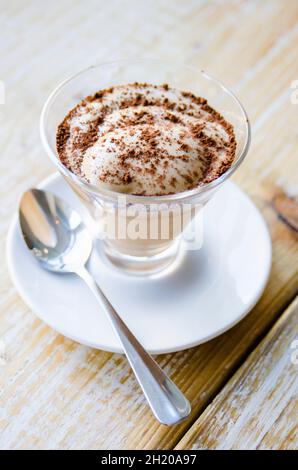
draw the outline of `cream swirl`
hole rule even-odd
[[[232,126],[203,99],[189,93],[170,88],[166,85],[160,86],[134,83],[115,87],[101,91],[79,103],[66,117],[57,132],[57,147],[60,159],[69,169],[91,184],[120,192],[143,195],[162,195],[180,192],[209,182],[221,175],[232,163],[235,155],[235,140]]]

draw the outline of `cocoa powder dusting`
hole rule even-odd
[[[235,157],[236,143],[233,128],[220,114],[208,105],[207,100],[186,91],[176,93],[178,99],[172,99],[173,90],[166,84],[159,86],[136,82],[130,85],[114,87],[98,91],[93,95],[87,97],[69,112],[57,130],[56,146],[61,161],[68,169],[89,181],[82,168],[88,151],[100,142],[103,149],[90,154],[95,164],[103,151],[117,162],[109,169],[103,168],[97,176],[99,181],[125,185],[129,185],[141,177],[154,178],[157,184],[156,193],[168,194],[175,193],[179,181],[184,180],[184,190],[208,183],[219,176],[230,167]],[[223,140],[219,133],[209,131],[216,126],[222,127],[226,132],[227,140]],[[181,173],[177,161],[186,165]],[[144,194],[141,183],[137,194]],[[116,109],[118,113],[116,121],[112,119]],[[166,180],[171,187],[167,189]],[[218,157],[220,151],[222,162]],[[199,164],[195,165],[196,157]],[[170,152],[170,148],[177,149]]]

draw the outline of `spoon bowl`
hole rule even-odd
[[[71,207],[61,199],[51,193],[36,189],[30,189],[23,194],[20,203],[19,217],[22,233],[28,247],[45,269],[56,272],[73,272],[86,263],[90,255],[92,248],[92,240],[80,215]]]

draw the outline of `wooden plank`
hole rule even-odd
[[[261,343],[253,352],[229,382],[189,430],[175,449],[246,449],[250,450],[259,449],[298,449],[298,428],[297,424],[298,396],[298,298],[295,300],[281,317]]]
[[[148,49],[156,55],[179,56],[209,70],[233,86],[248,109],[254,127],[253,142],[249,155],[234,179],[255,199],[267,220],[273,241],[273,268],[268,287],[259,304],[243,322],[221,337],[197,348],[159,358],[160,363],[191,400],[194,412],[190,420],[173,428],[160,427],[152,417],[124,358],[78,345],[60,336],[41,323],[20,300],[10,282],[4,264],[0,265],[1,284],[0,291],[0,338],[6,348],[2,353],[0,387],[0,448],[170,448],[174,446],[270,326],[297,291],[297,234],[280,214],[281,206],[275,204],[277,195],[286,198],[297,191],[295,176],[296,165],[293,156],[297,146],[297,106],[290,104],[290,84],[298,75],[298,66],[295,54],[298,45],[297,2],[288,1],[240,2],[181,2],[143,2],[131,2],[126,9],[114,1],[104,2],[99,10],[97,1],[88,1],[88,14],[82,10],[85,2],[62,0],[49,3],[46,14],[41,2],[29,3],[25,8],[22,2],[9,2],[2,30],[5,40],[1,46],[1,78],[7,85],[7,106],[0,108],[1,150],[1,220],[0,229],[2,248],[10,218],[16,207],[18,196],[25,188],[36,183],[52,169],[43,154],[36,129],[41,105],[49,91],[62,77],[90,63],[96,57],[148,55]]]

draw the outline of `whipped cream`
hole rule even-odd
[[[87,182],[96,186],[119,192],[140,195],[161,195],[177,193],[205,184],[217,178],[230,167],[234,159],[236,143],[232,126],[203,99],[190,93],[171,88],[166,85],[134,84],[123,85],[100,91],[79,103],[66,117],[57,130],[57,150],[62,163],[69,169]]]

